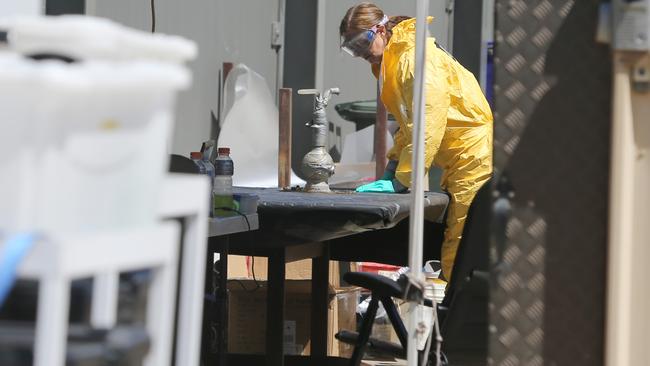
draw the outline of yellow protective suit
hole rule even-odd
[[[493,118],[490,108],[474,75],[466,69],[442,49],[436,46],[434,37],[427,37],[425,92],[425,114],[426,118],[425,139],[425,165],[427,169],[433,163],[442,169],[441,187],[451,195],[447,216],[447,226],[441,254],[441,263],[444,276],[450,281],[453,266],[469,206],[482,184],[490,178],[492,171],[492,142]],[[395,117],[400,127],[394,138],[394,146],[387,154],[389,160],[397,160],[396,179],[405,186],[410,187],[411,180],[413,108],[413,93],[415,49],[415,18],[400,22],[392,30],[392,35],[385,49],[381,66],[373,65],[373,73],[381,79],[381,99],[387,108]]]

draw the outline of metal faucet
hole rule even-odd
[[[339,88],[331,88],[322,93],[316,89],[302,89],[298,90],[298,94],[305,95],[314,95],[314,102],[313,119],[305,125],[312,128],[312,149],[303,157],[301,169],[306,178],[307,183],[305,187],[305,192],[331,192],[327,181],[334,173],[334,164],[333,160],[326,149],[327,141],[327,127],[326,108],[329,100],[333,94],[339,95]]]

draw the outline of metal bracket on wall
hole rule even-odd
[[[632,83],[634,91],[638,93],[645,93],[650,92],[650,57],[644,57],[641,61],[635,64],[632,70]]]
[[[274,21],[271,25],[271,48],[275,50],[276,52],[283,46],[282,23],[278,21]]]
[[[446,3],[445,10],[447,14],[451,14],[453,13],[455,4],[455,0],[447,0]]]
[[[448,19],[447,45],[446,49],[447,49],[449,53],[453,54],[454,27],[454,18],[455,0],[446,0],[445,9]]]

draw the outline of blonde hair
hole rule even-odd
[[[384,16],[384,12],[378,7],[375,4],[367,2],[363,2],[348,9],[340,24],[339,31],[341,37],[345,39],[354,34],[356,34],[363,30],[367,30],[381,22]],[[407,16],[391,16],[385,27],[390,36],[393,27],[402,21],[411,18]]]

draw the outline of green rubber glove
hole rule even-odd
[[[395,193],[395,189],[391,180],[377,180],[377,181],[357,187],[355,192],[368,193]]]

